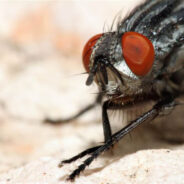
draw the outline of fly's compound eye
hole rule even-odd
[[[90,57],[93,50],[93,48],[96,43],[102,35],[103,34],[98,34],[89,39],[87,43],[85,44],[82,55],[83,63],[84,67],[87,72],[89,72]]]
[[[126,32],[122,37],[121,43],[122,45],[123,56],[127,64],[133,73],[137,75],[138,76],[143,76],[147,74],[151,69],[154,61],[154,48],[151,42],[148,38],[143,35],[136,32]]]

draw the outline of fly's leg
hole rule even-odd
[[[82,109],[76,114],[68,118],[58,119],[53,120],[55,119],[46,118],[44,121],[46,123],[48,123],[54,125],[58,125],[69,122],[70,121],[74,120],[85,113],[92,109],[96,106],[101,103],[102,99],[102,95],[100,93],[96,98],[94,102],[93,103],[88,105]]]
[[[112,133],[109,120],[107,112],[108,109],[119,109],[121,108],[122,110],[122,104],[121,106],[118,104],[111,102],[113,101],[108,100],[106,101],[105,101],[102,107],[102,119],[103,123],[104,137],[105,142],[108,142],[112,137]],[[59,167],[61,167],[64,165],[62,164],[70,163],[87,155],[92,153],[97,150],[97,149],[101,147],[101,145],[98,146],[94,147],[93,147],[86,150],[71,158],[66,160],[61,161],[61,164],[60,162]]]
[[[108,101],[104,102],[104,103],[102,107],[102,121],[103,127],[104,137],[104,141],[106,142],[111,139],[112,133],[110,124],[108,116],[107,111],[111,106],[111,103]]]
[[[174,99],[169,96],[169,97],[166,98],[160,101],[155,105],[154,105],[152,109],[148,111],[138,118],[133,121],[132,121],[126,126],[114,134],[113,134],[111,138],[104,143],[103,145],[88,149],[89,150],[84,151],[75,157],[77,159],[73,159],[71,162],[86,155],[90,154],[90,156],[85,160],[84,160],[83,164],[79,165],[77,169],[72,172],[67,179],[68,180],[73,181],[75,178],[77,176],[88,166],[92,163],[92,161],[96,158],[102,153],[108,150],[116,143],[126,135],[138,126],[142,124],[144,122],[148,120],[151,120],[155,118],[161,113],[169,108],[173,108],[176,104],[175,105]],[[63,163],[68,163],[66,159]],[[85,153],[83,156],[82,153]],[[94,150],[94,152],[90,152]]]
[[[112,137],[112,133],[110,124],[108,115],[107,110],[120,109],[127,107],[127,106],[131,104],[126,104],[122,106],[123,105],[115,103],[110,100],[108,100],[104,102],[102,108],[102,122],[103,126],[104,138],[104,142],[105,142],[109,141]]]
[[[100,149],[100,144],[99,146],[93,147],[86,150],[73,157],[72,158],[61,161],[58,166],[61,167],[64,165],[62,164],[66,164],[76,161],[76,160],[81,158],[87,155],[92,153],[98,149],[99,147]]]

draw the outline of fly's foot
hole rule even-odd
[[[97,152],[98,154],[98,150],[102,147],[104,146],[102,145],[94,147],[93,147],[86,150],[73,157],[69,159],[64,160],[59,163],[58,166],[59,167],[61,168],[64,164],[68,164],[73,162],[81,158],[82,158],[87,155],[90,155],[80,166],[71,173],[67,179],[69,181],[74,181],[75,177],[79,175],[93,160],[95,158],[99,155],[97,154],[98,155],[94,154]]]
[[[106,143],[103,145],[92,148],[89,149],[81,153],[85,153],[87,154],[82,155],[82,157],[89,154],[89,157],[83,161],[83,163],[76,168],[68,177],[67,180],[70,181],[74,181],[76,177],[80,175],[81,172],[85,170],[85,168],[91,164],[95,158],[96,158],[102,153],[106,151],[110,148],[112,143],[114,142],[110,141],[107,143]],[[80,154],[75,157],[76,158],[80,158],[78,157]]]

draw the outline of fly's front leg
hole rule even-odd
[[[77,176],[88,166],[90,165],[92,161],[96,158],[102,153],[108,150],[116,143],[126,135],[138,126],[142,124],[144,122],[149,120],[153,120],[155,118],[161,113],[162,113],[169,108],[173,108],[176,104],[171,96],[168,97],[160,101],[155,105],[154,105],[152,109],[148,111],[138,118],[133,121],[132,121],[126,126],[111,136],[112,137],[103,144],[103,145],[88,149],[89,153],[88,153],[84,151],[78,155],[81,155],[82,153],[86,153],[82,156],[89,155],[87,154],[91,155],[85,160],[84,160],[83,164],[79,165],[77,169],[75,170],[69,175],[68,180],[73,181],[75,178]],[[72,161],[76,160],[82,157],[75,156],[76,159],[72,160]],[[65,160],[64,163],[67,163],[67,160]]]
[[[104,102],[104,103],[102,107],[102,122],[103,126],[104,138],[104,142],[106,142],[111,139],[112,133],[110,124],[108,116],[107,111],[111,106],[111,103],[108,101]]]
[[[79,111],[79,112],[72,116],[68,118],[53,119],[47,118],[44,120],[44,123],[48,123],[54,125],[58,125],[69,122],[70,121],[74,120],[82,115],[92,109],[96,106],[101,103],[102,99],[102,95],[100,93],[96,98],[94,102],[93,103],[88,105]]]
[[[112,135],[111,128],[108,116],[107,110],[117,109],[121,109],[128,106],[129,105],[131,104],[127,104],[123,105],[117,104],[109,100],[108,100],[104,102],[102,108],[102,120],[104,135],[104,139],[105,141],[103,142],[107,142],[112,139]],[[64,163],[65,164],[70,163],[85,156],[90,154],[97,150],[97,149],[101,147],[101,145],[94,147],[86,149],[86,150],[71,158],[66,160],[64,160],[59,163],[59,167],[62,167]]]
[[[113,101],[109,100],[108,100],[104,102],[102,108],[102,122],[103,126],[104,138],[104,142],[106,142],[111,139],[112,135],[111,127],[110,124],[108,115],[107,110],[120,109],[124,108],[128,105],[130,104],[123,104],[125,105],[114,103]]]

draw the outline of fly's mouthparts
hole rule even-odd
[[[88,86],[91,85],[94,79],[94,73],[90,72],[88,77],[86,81],[86,85]]]

